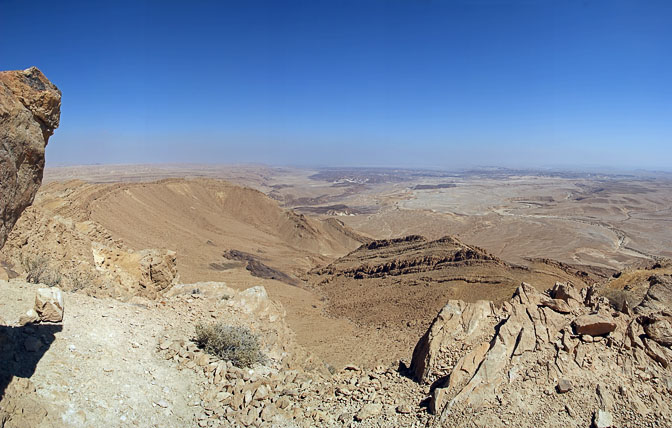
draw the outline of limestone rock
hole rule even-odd
[[[31,308],[31,309],[26,312],[27,313],[19,317],[18,324],[22,326],[40,321],[40,318],[38,314],[35,310]]]
[[[668,275],[655,275],[649,278],[649,288],[643,300],[633,311],[637,314],[643,314],[643,315],[661,311],[672,308],[672,276]]]
[[[380,415],[382,412],[382,404],[376,403],[369,403],[365,404],[355,416],[355,420],[362,421]]]
[[[58,126],[60,117],[61,93],[37,68],[32,67],[23,71],[10,71],[0,72],[0,249],[4,244],[10,231],[25,208],[31,204],[41,183],[44,165],[44,152],[49,138]]]
[[[35,302],[35,310],[41,321],[48,322],[61,322],[63,319],[64,307],[63,298],[61,290],[55,287],[50,288],[41,288],[37,290]]]
[[[616,328],[616,323],[602,315],[596,314],[589,314],[578,317],[573,323],[577,334],[585,334],[593,336],[599,336],[607,334],[615,330]]]
[[[140,296],[155,299],[176,283],[178,279],[176,259],[176,252],[167,250],[162,251],[154,250],[143,250],[142,257],[139,262],[140,270],[140,275],[139,284],[141,288]]]
[[[613,421],[611,413],[607,411],[601,410],[597,410],[599,411],[594,412],[592,426],[594,428],[608,428],[613,427]]]
[[[642,319],[643,329],[647,336],[661,345],[669,347],[672,347],[672,316],[663,313],[659,313],[649,317],[645,317]]]
[[[571,313],[571,309],[568,303],[561,299],[548,299],[542,301],[542,305],[551,309],[559,313],[566,314]]]
[[[552,289],[550,293],[554,299],[559,299],[563,300],[568,303],[572,300],[577,303],[582,300],[580,294],[572,284],[568,284],[557,282]]]
[[[493,309],[490,302],[480,301],[470,304],[459,301],[452,300],[447,303],[434,320],[428,330],[415,347],[410,368],[416,380],[426,383],[433,381],[436,376],[437,369],[442,360],[441,349],[465,335],[472,335],[489,326],[487,318],[493,314]]]

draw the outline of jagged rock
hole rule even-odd
[[[568,303],[564,300],[560,299],[549,299],[541,301],[541,306],[547,307],[557,312],[562,314],[566,314],[571,313],[571,308]]]
[[[40,320],[44,322],[60,322],[63,320],[64,306],[61,290],[55,287],[49,288],[41,288],[37,290],[35,302],[35,310],[39,316]]]
[[[478,330],[489,327],[487,319],[494,312],[491,303],[486,301],[481,301],[471,304],[465,304],[465,302],[450,300],[439,313],[428,330],[415,347],[410,368],[416,380],[426,383],[431,382],[436,376],[436,372],[442,361],[441,349],[463,336],[475,334]]]
[[[575,304],[582,300],[579,292],[570,284],[556,282],[556,283],[550,292],[551,296],[555,299],[559,299],[563,300],[568,303],[573,300]]]
[[[487,422],[481,416],[494,417],[489,409],[498,409],[497,414],[504,415],[521,411],[530,415],[529,426],[561,426],[568,424],[566,417],[571,417],[571,426],[586,426],[590,421],[580,419],[586,416],[584,406],[589,404],[585,397],[593,397],[595,407],[605,413],[595,417],[600,426],[609,426],[609,410],[629,423],[639,420],[650,412],[640,397],[657,397],[672,358],[672,350],[650,337],[666,340],[668,313],[651,314],[647,317],[613,313],[594,290],[578,300],[568,297],[571,313],[558,312],[548,307],[548,297],[524,282],[510,299],[480,320],[486,327],[471,334],[464,334],[462,319],[471,304],[451,300],[447,312],[450,316],[438,317],[421,340],[424,349],[438,349],[430,360],[433,367],[445,368],[444,376],[433,384],[428,407],[431,413],[437,414],[443,426],[462,426],[478,420],[477,427]],[[580,407],[580,411],[568,410],[559,415],[549,411],[548,401],[538,398],[551,395],[553,386],[559,394],[571,392],[561,398],[568,409]],[[556,285],[559,294],[574,295],[576,291],[568,287]],[[663,400],[655,399],[663,414],[668,414]],[[617,387],[621,382],[627,382],[628,390]],[[624,414],[621,410],[624,403],[630,410]],[[613,388],[618,390],[618,399],[614,396]],[[647,325],[651,336],[644,332]],[[442,344],[432,343],[431,337]],[[486,322],[490,317],[496,322]]]
[[[31,204],[41,183],[44,165],[44,151],[49,138],[58,126],[60,117],[61,93],[37,68],[33,67],[22,71],[10,71],[0,72],[0,249],[3,246],[10,231],[25,208]]]
[[[145,250],[141,253],[142,257],[139,262],[140,272],[139,284],[141,288],[139,295],[152,299],[156,298],[176,283],[178,279],[176,260],[176,253],[172,251]]]
[[[592,336],[599,336],[607,334],[615,330],[617,325],[610,319],[598,314],[590,314],[578,317],[573,323],[577,334],[584,334]]]
[[[632,315],[632,311],[629,304],[627,300],[624,300],[621,308],[621,312],[626,315]]]
[[[645,352],[653,359],[661,364],[664,368],[668,368],[669,364],[672,359],[672,351],[659,345],[656,341],[648,338],[644,338],[643,340]]]
[[[633,309],[635,313],[644,315],[671,309],[672,307],[672,277],[669,275],[655,275],[649,278],[649,283],[650,285],[644,298],[638,306]]]
[[[669,347],[672,347],[672,323],[670,322],[672,316],[662,313],[658,313],[651,316],[643,317],[640,321],[647,336],[661,345]]]

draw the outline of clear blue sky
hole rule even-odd
[[[489,1],[388,0],[322,1],[122,1],[94,2],[0,0],[0,68],[21,69],[35,64],[63,91],[62,124],[50,141],[47,164],[183,162],[259,162],[272,164],[460,167],[475,165],[533,166],[595,166],[672,168],[672,1],[567,0]]]

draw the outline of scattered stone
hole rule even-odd
[[[345,412],[347,413],[341,413],[337,419],[339,423],[346,424],[352,422],[353,418],[353,416],[349,413]]]
[[[613,421],[611,413],[600,409],[600,410],[593,412],[592,428],[609,428],[613,427]]]
[[[411,407],[408,405],[404,403],[405,404],[401,404],[396,407],[396,411],[401,414],[410,414],[412,411]]]
[[[49,288],[38,288],[35,300],[35,311],[39,316],[41,321],[46,322],[62,322],[64,310],[63,298],[61,290],[55,287]]]
[[[562,394],[568,392],[573,388],[572,383],[569,379],[563,378],[558,381],[556,388],[557,392]]]
[[[365,404],[355,416],[355,420],[362,421],[380,415],[382,412],[382,404],[376,403],[369,403]]]

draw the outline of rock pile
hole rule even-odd
[[[92,221],[79,221],[59,216],[38,204],[27,209],[8,238],[7,243],[0,253],[4,259],[15,261],[14,269],[20,273],[30,274],[33,267],[38,267],[59,280],[57,285],[65,291],[80,291],[99,297],[109,296],[125,300],[138,296],[144,298],[157,299],[179,281],[176,252],[164,249],[151,249],[133,250],[118,239],[114,239],[106,229]],[[44,196],[39,192],[38,200]]]
[[[168,310],[183,311],[185,320],[197,322],[209,319],[248,327],[260,338],[267,361],[248,368],[240,368],[202,352],[193,340],[193,332],[187,335],[182,322],[179,331],[169,331],[157,341],[157,351],[166,359],[174,362],[181,370],[191,370],[202,376],[204,381],[200,400],[196,404],[202,408],[194,424],[203,427],[232,426],[351,426],[422,426],[431,416],[419,405],[425,396],[424,388],[391,368],[383,367],[367,370],[351,365],[332,375],[325,364],[295,343],[292,331],[285,325],[283,308],[270,300],[263,287],[254,287],[237,293],[223,284],[211,282],[177,286],[169,292],[164,307]]]
[[[672,426],[670,402],[672,390],[672,372],[667,368],[672,360],[670,318],[672,283],[671,277],[660,277],[655,280],[643,302],[634,309],[636,316],[613,310],[607,299],[597,296],[593,287],[578,291],[570,284],[557,283],[553,289],[543,294],[524,282],[516,291],[513,297],[498,308],[486,301],[468,304],[451,300],[441,311],[415,348],[411,368],[414,377],[423,384],[431,384],[430,408],[443,426],[464,426],[468,422],[476,426],[501,425],[526,427],[531,426]]]
[[[60,117],[61,93],[37,68],[32,67],[23,71],[10,71],[0,72],[0,249],[4,245],[7,236],[25,208],[30,205],[41,183],[44,165],[44,151],[49,138],[58,126]]]

